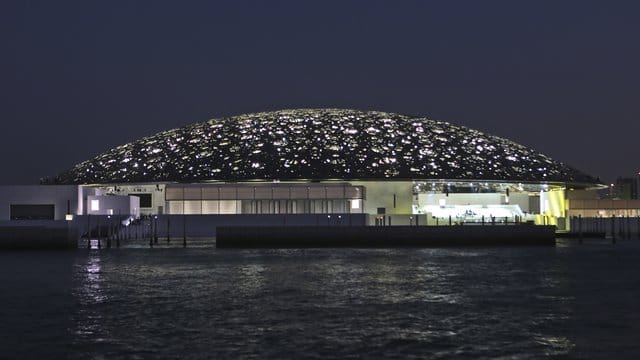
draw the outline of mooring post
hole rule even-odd
[[[111,243],[112,227],[112,223],[111,216],[106,217],[108,218],[107,237],[107,248],[111,248]]]
[[[505,225],[508,225],[508,218],[509,217],[505,216]]]
[[[116,235],[115,234],[116,241],[116,247],[120,248],[120,243],[121,225],[121,220],[119,216],[118,219],[116,223],[118,225],[115,227]]]
[[[186,243],[187,239],[186,234],[186,216],[183,212],[183,247],[186,247]]]
[[[606,236],[606,225],[604,216],[600,215],[598,220],[599,226],[599,231],[605,233]]]
[[[452,219],[450,214],[449,216],[449,226],[453,225],[452,224]]]
[[[87,214],[87,248],[90,249],[91,247],[91,235],[90,218],[90,214]]]
[[[102,227],[100,224],[100,215],[98,215],[98,249],[102,248]]]
[[[582,217],[581,215],[582,214],[578,215],[578,225],[579,239],[579,243],[582,243],[583,241],[583,236],[582,221]]]
[[[599,232],[604,232],[604,227],[602,225],[602,216],[597,216],[596,219],[596,230]]]
[[[485,224],[485,217],[486,216],[482,215],[481,220],[482,225],[484,226]]]
[[[158,241],[158,215],[154,216],[154,224],[155,222],[154,231],[154,241],[157,245]]]
[[[618,235],[620,238],[624,238],[624,222],[623,218],[621,218],[617,225]]]
[[[170,243],[170,216],[167,216],[167,243]]]
[[[629,239],[631,238],[630,226],[631,226],[630,220],[628,215],[626,215],[626,238]]]
[[[98,216],[97,221],[97,228],[98,232],[97,236],[98,244],[98,248],[101,248],[101,231],[100,216]]]
[[[115,217],[114,217],[110,220],[111,238],[112,247],[114,244],[113,245],[114,241],[116,243],[115,245],[117,248],[118,244],[118,243],[116,239],[117,231],[118,230],[117,227],[118,219]]]
[[[615,216],[612,215],[611,218],[611,223],[612,239],[612,243],[614,243],[616,242],[615,225]]]
[[[617,228],[619,237],[623,238],[624,234],[624,222],[622,218],[621,218]]]

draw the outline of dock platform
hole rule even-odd
[[[320,247],[400,247],[404,246],[419,247],[474,246],[555,246],[555,226],[516,225],[506,226],[487,226],[337,226],[333,227],[311,226],[258,226],[252,227],[222,226],[217,228],[216,248],[297,248]]]

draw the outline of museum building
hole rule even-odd
[[[550,157],[509,140],[445,122],[384,112],[335,109],[297,109],[258,113],[216,119],[158,133],[109,150],[44,181],[49,184],[79,186],[78,204],[73,206],[77,214],[111,214],[125,210],[113,204],[114,196],[136,197],[139,214],[197,215],[218,214],[342,214],[359,213],[390,216],[423,216],[430,221],[478,222],[499,219],[563,225],[567,212],[567,192],[599,187],[598,180]],[[124,202],[135,208],[136,203]]]

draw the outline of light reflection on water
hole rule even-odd
[[[104,323],[104,313],[98,308],[109,301],[108,297],[103,288],[103,282],[104,280],[101,267],[101,256],[100,252],[91,250],[86,257],[81,257],[76,265],[79,278],[79,284],[73,291],[78,304],[78,313],[73,316],[76,322],[75,334],[78,340],[91,339],[98,342],[103,341],[105,337],[103,325]]]
[[[640,333],[640,320],[635,299],[640,298],[640,243],[619,244],[615,247],[562,245],[555,248],[420,249],[287,249],[283,250],[141,249],[82,250],[72,255],[48,254],[63,257],[51,264],[68,262],[73,271],[67,284],[41,259],[28,254],[7,264],[19,274],[35,267],[48,276],[28,278],[28,282],[47,290],[39,304],[51,324],[71,324],[60,327],[43,325],[39,336],[15,335],[15,342],[30,340],[24,344],[25,354],[66,358],[334,358],[475,358],[479,357],[534,358],[545,356],[580,358],[605,354],[621,358],[640,350],[632,334]],[[12,315],[28,313],[27,300],[35,297],[4,273],[7,290],[0,298],[8,306],[2,314],[6,323],[19,328],[20,320]],[[54,332],[65,339],[52,342]],[[70,296],[60,296],[60,285]]]
[[[263,288],[265,284],[265,280],[263,274],[266,268],[262,265],[256,264],[248,264],[240,267],[239,272],[239,281],[238,285],[240,289],[245,295],[254,294],[260,292]]]
[[[567,337],[561,336],[542,336],[536,337],[536,341],[545,348],[545,355],[559,355],[568,353],[575,345]]]

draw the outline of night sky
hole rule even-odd
[[[5,0],[0,3],[0,99],[2,184],[36,184],[40,177],[50,176],[111,148],[156,132],[218,117],[289,108],[334,107],[384,111],[448,121],[514,140],[606,181],[637,174],[640,119],[640,2],[634,1],[308,1],[47,1]]]

